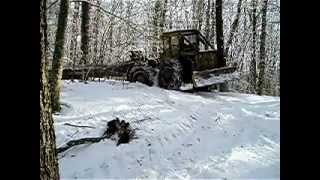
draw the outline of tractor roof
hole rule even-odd
[[[200,32],[196,29],[190,29],[186,30],[177,30],[165,32],[161,35],[164,36],[173,36],[179,34],[186,35],[195,34],[199,34]]]

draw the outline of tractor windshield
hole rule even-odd
[[[196,44],[197,40],[197,36],[194,34],[190,35],[186,35],[185,38],[189,43]]]
[[[184,37],[183,46],[184,50],[190,50],[194,49],[193,50],[197,49],[198,45],[197,44],[197,36],[196,34],[192,34],[190,35],[185,35]]]

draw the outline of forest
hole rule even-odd
[[[81,178],[157,178],[237,178],[279,178],[280,162],[280,6],[280,0],[40,0],[40,50],[41,54],[40,71],[40,179]],[[117,146],[111,143],[114,139],[114,135],[105,135],[112,130],[104,128],[114,125],[118,132]],[[229,70],[237,76],[229,81],[229,76],[223,76]],[[128,131],[128,140],[123,146],[122,134]],[[183,91],[189,84],[193,85],[192,91]],[[214,78],[223,78],[213,81],[200,79],[209,77]],[[174,47],[179,47],[176,56]],[[86,148],[84,144],[91,144],[90,148]],[[179,57],[177,62],[171,57]],[[209,83],[200,86],[200,82]],[[210,140],[218,141],[212,144]],[[146,150],[139,150],[142,146]],[[196,37],[193,43],[192,36]]]
[[[216,39],[216,13],[214,0],[149,0],[145,1],[137,0],[114,0],[104,1],[89,1],[87,12],[80,1],[71,1],[67,15],[65,35],[64,67],[82,64],[83,55],[87,56],[85,65],[108,65],[129,60],[129,50],[141,50],[148,57],[157,57],[161,49],[160,36],[161,32],[184,29],[198,29],[213,46],[217,46]],[[260,0],[224,0],[222,5],[224,52],[227,64],[237,63],[240,76],[240,81],[231,84],[237,91],[245,93],[257,93],[258,86],[262,86],[262,94],[276,96],[280,96],[280,0],[271,0],[267,2]],[[49,57],[53,57],[56,33],[60,6],[58,1],[49,1],[48,18],[48,25]],[[83,46],[82,32],[86,32],[87,41]],[[88,22],[85,30],[82,22]]]

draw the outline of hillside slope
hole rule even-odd
[[[62,100],[65,105],[61,113],[54,115],[57,144],[58,148],[69,140],[87,137],[94,137],[102,134],[107,122],[117,117],[130,122],[135,127],[138,138],[129,143],[116,146],[115,142],[108,139],[94,144],[77,146],[59,155],[59,160],[61,177],[66,179],[87,178],[181,178],[185,179],[194,178],[274,178],[279,179],[280,173],[280,97],[272,97],[233,93],[204,93],[192,94],[166,90],[134,83],[127,84],[117,81],[109,81],[98,83],[70,83],[65,80],[62,95]],[[92,126],[96,128],[78,128],[65,125],[65,123]]]

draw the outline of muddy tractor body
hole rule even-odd
[[[217,52],[214,48],[204,37],[198,30],[180,30],[178,31],[166,32],[161,35],[162,47],[160,55],[158,59],[146,59],[140,51],[131,52],[131,60],[135,62],[135,65],[128,69],[127,80],[133,82],[137,81],[149,85],[157,85],[163,88],[168,89],[183,90],[183,88],[196,88],[207,87],[237,78],[235,74],[236,67],[221,67],[217,58]],[[188,87],[184,85],[189,85]]]

